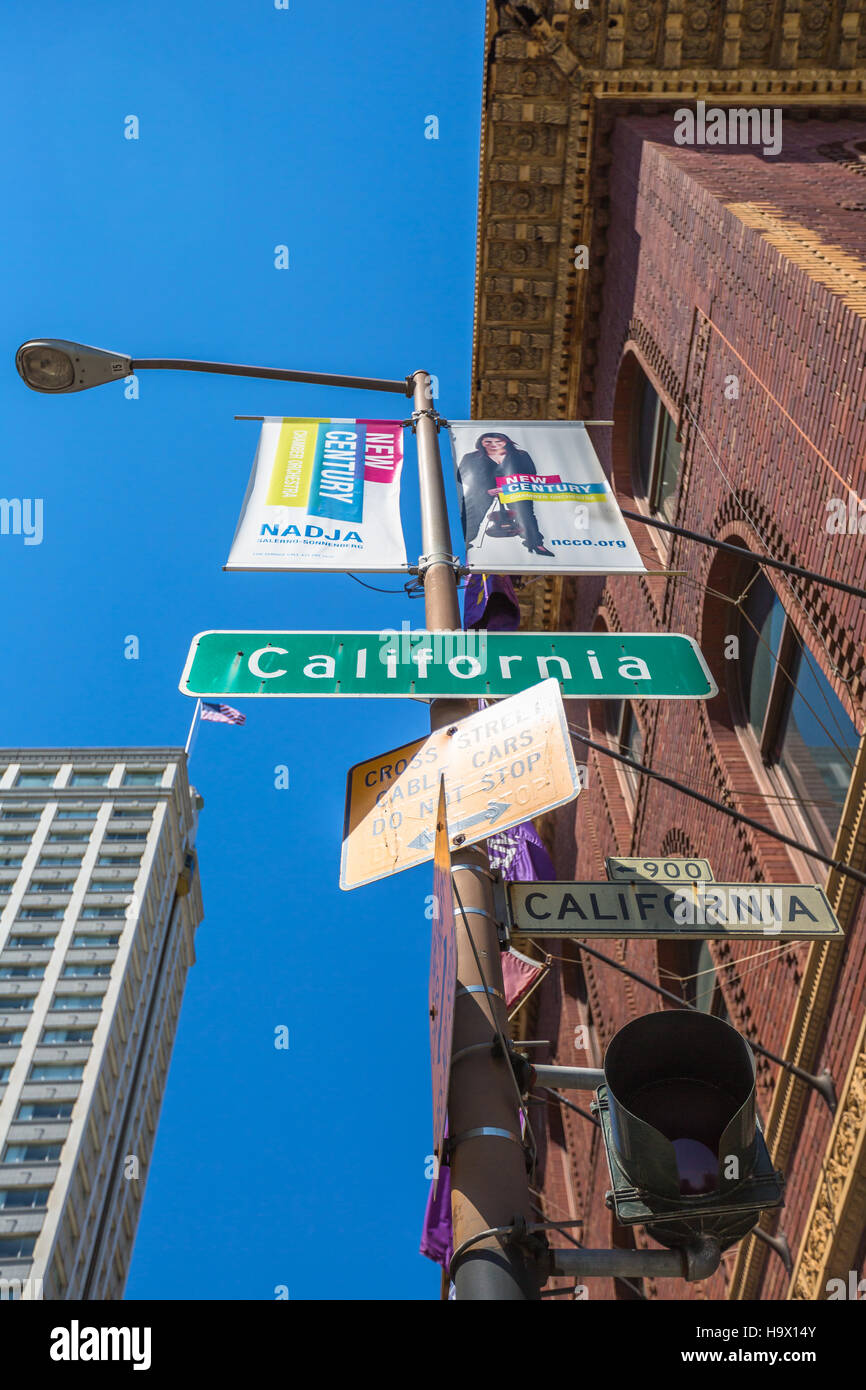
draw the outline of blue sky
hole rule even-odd
[[[484,5],[292,0],[286,12],[266,0],[158,0],[136,7],[13,2],[4,13],[6,76],[0,96],[5,141],[4,338],[0,383],[4,431],[2,496],[44,499],[43,544],[0,535],[3,743],[8,746],[183,745],[193,706],[176,687],[192,635],[205,628],[348,629],[424,625],[421,601],[366,591],[346,576],[223,574],[256,443],[256,425],[232,421],[235,413],[394,418],[409,412],[402,398],[188,374],[142,373],[136,401],[118,385],[53,399],[27,392],[14,370],[15,347],[31,336],[64,336],[140,356],[185,356],[398,378],[423,365],[440,377],[439,410],[455,419],[468,416]],[[190,771],[205,800],[198,840],[206,916],[198,934],[126,1296],[141,1299],[271,1299],[281,1283],[293,1298],[437,1298],[440,1271],[418,1254],[431,1126],[427,1002],[430,870],[425,867],[345,895],[337,888],[346,771],[352,763],[427,732],[425,708],[410,701],[245,701],[246,727],[203,726]],[[409,434],[402,506],[410,558],[421,550],[413,451]],[[124,638],[139,636],[140,660],[124,660]],[[274,1051],[274,1028],[289,1028],[290,1051]],[[274,247],[289,246],[290,269],[274,269]],[[439,116],[439,140],[425,140],[425,117]],[[140,139],[124,139],[126,116],[139,117]],[[289,790],[275,790],[274,768],[289,767]],[[371,580],[399,590],[398,576]]]

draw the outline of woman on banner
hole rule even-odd
[[[491,499],[498,496],[497,478],[515,475],[537,476],[537,470],[529,453],[517,447],[507,435],[496,432],[485,432],[476,439],[475,450],[465,454],[458,467],[461,497],[461,516],[467,547],[475,543],[482,525],[491,507]],[[522,537],[523,544],[531,553],[552,557],[552,552],[545,548],[531,501],[512,501],[506,506],[500,498],[498,508],[494,513],[484,535],[492,537]]]

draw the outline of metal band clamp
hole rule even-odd
[[[506,1002],[504,994],[494,987],[490,987],[480,984],[463,986],[456,989],[455,998],[462,994],[473,994],[482,993],[495,996],[503,1002]]]
[[[497,1137],[507,1139],[516,1143],[522,1148],[524,1143],[520,1137],[509,1131],[496,1127],[483,1126],[465,1131],[448,1139],[449,1152],[465,1141],[480,1137]]]

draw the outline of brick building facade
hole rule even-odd
[[[714,7],[718,28],[698,52],[697,7],[609,5],[608,37],[587,50],[589,28],[562,3],[491,6],[482,157],[474,410],[479,418],[611,418],[614,427],[592,433],[622,506],[739,545],[742,559],[633,523],[647,576],[538,582],[523,590],[524,627],[684,632],[697,637],[720,689],[712,702],[571,703],[572,727],[839,861],[866,868],[866,603],[852,596],[755,566],[748,553],[772,555],[841,580],[865,584],[866,512],[866,121],[864,7],[824,5],[789,14],[790,7]],[[542,825],[561,878],[603,879],[605,854],[704,855],[723,882],[820,882],[846,931],[845,944],[606,942],[603,952],[694,1005],[727,1017],[743,1034],[810,1072],[829,1071],[839,1100],[835,1115],[815,1089],[759,1056],[758,1105],[774,1162],[787,1174],[786,1206],[760,1222],[788,1242],[791,1268],[764,1242],[748,1236],[707,1283],[594,1281],[592,1297],[824,1298],[828,1279],[864,1271],[866,1253],[866,912],[856,880],[577,744],[589,781],[577,803]],[[552,1040],[545,1061],[599,1066],[612,1034],[635,1016],[672,1004],[570,943],[547,943],[562,959],[536,996],[522,1036]],[[631,1244],[604,1204],[609,1181],[599,1132],[587,1118],[548,1099],[532,1109],[543,1152],[539,1205],[549,1219],[583,1219],[586,1245]],[[783,151],[771,159],[752,146],[679,146],[675,111],[700,99],[722,106],[773,106],[782,112]],[[768,11],[766,46],[756,43]],[[574,249],[588,246],[586,270]]]

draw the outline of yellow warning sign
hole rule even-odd
[[[558,682],[552,678],[419,740],[353,766],[348,774],[340,885],[346,891],[433,859],[439,779],[444,776],[451,848],[473,843],[576,798],[581,789]]]

